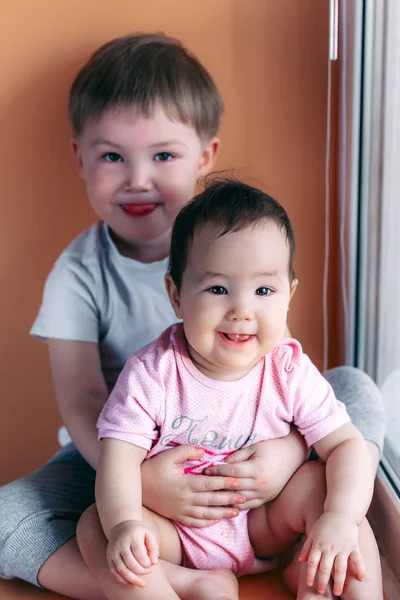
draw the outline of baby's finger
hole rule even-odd
[[[365,565],[364,560],[359,550],[355,550],[350,554],[349,558],[351,561],[354,567],[356,574],[357,578],[361,581],[365,580],[366,574],[366,569]]]
[[[255,476],[255,472],[256,467],[253,460],[252,462],[229,463],[215,465],[206,469],[205,474],[211,476],[217,476],[237,478],[252,478]]]
[[[196,518],[189,516],[187,516],[182,518],[179,522],[183,525],[188,526],[186,527],[203,528],[209,527],[219,522],[219,520],[208,520]]]
[[[307,563],[306,576],[306,582],[309,587],[313,586],[315,582],[316,575],[319,565],[321,557],[321,551],[317,549],[312,549],[309,555]]]
[[[348,557],[346,553],[342,552],[337,555],[335,559],[333,571],[333,575],[334,583],[333,592],[335,596],[341,596],[343,592],[343,589],[346,577]]]
[[[333,565],[334,559],[334,555],[330,554],[324,553],[321,558],[318,571],[318,581],[317,590],[319,594],[324,594],[326,590],[331,576]]]
[[[151,572],[151,565],[148,567],[143,567],[135,558],[133,554],[131,549],[128,551],[121,555],[121,559],[125,567],[133,573],[140,576],[145,575]],[[120,563],[118,560],[116,563],[119,568]]]
[[[234,504],[240,504],[246,502],[246,497],[241,493],[234,492],[228,491],[217,491],[215,492],[200,492],[194,495],[192,500],[193,506],[212,506],[219,507],[230,506]]]
[[[238,478],[238,484],[236,490],[242,493],[246,490],[252,490],[252,491],[257,493],[258,489],[261,487],[257,480],[253,478],[248,478],[244,477],[242,478]]]
[[[122,560],[116,560],[110,565],[110,569],[115,578],[119,581],[125,584],[131,585],[135,585],[139,587],[144,587],[145,583],[143,579],[138,575],[134,573],[127,568],[125,564]]]
[[[232,454],[227,457],[226,460],[227,463],[238,463],[247,461],[253,455],[255,451],[253,446],[249,446],[238,450]]]
[[[112,565],[109,566],[110,570],[111,573],[118,582],[124,585],[128,585],[128,583],[124,578],[120,576],[115,567],[113,563]]]
[[[251,500],[249,500],[242,504],[234,505],[232,507],[236,508],[241,511],[246,510],[257,508],[262,505],[265,504],[265,499],[257,497],[255,497]]]
[[[309,556],[312,546],[312,538],[309,537],[308,536],[303,545],[298,558],[299,562],[305,562],[308,560]]]
[[[236,479],[231,477],[212,477],[205,475],[187,475],[190,488],[193,492],[212,492],[220,490],[228,490],[237,489],[238,483]]]
[[[152,565],[158,564],[159,552],[159,545],[156,536],[151,531],[146,534],[145,538],[145,542],[147,553]]]
[[[216,520],[217,521],[223,518],[233,518],[239,515],[239,510],[230,506],[231,507],[212,507],[201,506],[197,507],[192,507],[190,513],[193,518],[208,521],[207,526],[213,525]]]
[[[145,569],[150,568],[152,564],[147,552],[147,549],[144,540],[141,539],[137,541],[133,540],[130,548],[134,557],[139,564]]]

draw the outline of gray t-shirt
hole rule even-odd
[[[82,233],[58,258],[46,282],[41,308],[30,333],[42,339],[59,339],[99,343],[103,375],[110,391],[129,355],[155,339],[168,327],[177,320],[169,301],[164,284],[164,276],[167,269],[167,259],[149,264],[142,263],[123,256],[119,253],[104,223],[99,222]]]

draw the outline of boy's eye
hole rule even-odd
[[[154,160],[157,161],[162,162],[166,162],[172,159],[173,157],[173,155],[171,153],[167,152],[159,152],[154,156]]]
[[[108,152],[104,154],[103,157],[107,162],[113,163],[117,162],[121,162],[123,161],[123,157],[118,153],[112,152]]]
[[[213,286],[209,288],[206,290],[213,294],[216,295],[225,295],[228,293],[226,288],[222,286]]]
[[[266,287],[259,287],[261,288],[257,288],[255,294],[261,296],[269,296],[272,292],[272,290],[270,288]]]

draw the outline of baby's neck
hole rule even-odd
[[[251,365],[242,370],[225,370],[208,362],[204,358],[199,356],[187,342],[188,355],[191,361],[197,370],[207,377],[213,380],[231,382],[240,380],[244,377],[253,369],[255,365]]]

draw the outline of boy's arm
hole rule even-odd
[[[107,438],[101,441],[101,450],[96,479],[96,502],[100,518],[105,535],[109,540],[111,532],[117,525],[129,521],[142,521],[142,491],[140,466],[147,454],[146,450],[130,443],[115,439]]]
[[[93,468],[97,468],[100,451],[100,445],[97,438],[97,420],[108,396],[108,391],[102,372],[98,345],[94,343],[54,339],[49,339],[48,343],[53,381],[58,407],[63,421],[75,445],[84,458]]]
[[[365,516],[371,501],[373,492],[374,474],[368,449],[365,440],[353,424],[347,423],[314,445],[315,449],[320,457],[326,462],[327,494],[324,508],[325,512],[346,514],[359,525]]]

